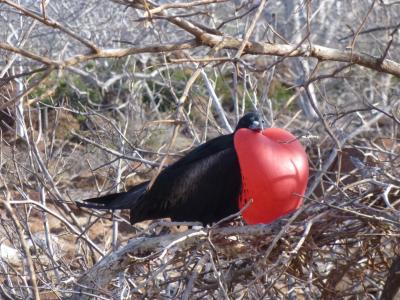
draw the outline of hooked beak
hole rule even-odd
[[[262,131],[263,129],[262,122],[256,121],[255,121],[249,126],[249,130],[250,129],[254,131]]]

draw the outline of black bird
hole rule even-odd
[[[244,115],[239,121],[234,133],[220,136],[200,145],[185,156],[163,170],[157,177],[153,185],[149,187],[150,180],[133,187],[128,191],[85,200],[77,206],[100,209],[130,209],[130,220],[131,224],[147,220],[170,217],[172,221],[197,221],[206,225],[220,220],[239,211],[239,198],[242,186],[242,180],[238,158],[234,146],[234,134],[241,128],[246,128],[257,131],[261,131],[263,121],[257,113],[253,112]]]

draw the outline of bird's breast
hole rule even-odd
[[[260,132],[256,132],[246,129],[241,129],[236,132],[234,138],[234,145],[239,161],[242,178],[242,189],[239,199],[239,208],[247,207],[242,214],[244,219],[248,224],[269,223],[291,212],[296,209],[301,205],[308,179],[308,158],[302,146],[296,138],[290,133],[282,129],[276,128],[270,128]],[[246,204],[249,200],[253,201],[247,205]]]

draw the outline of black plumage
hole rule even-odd
[[[248,113],[240,119],[234,133],[217,137],[199,146],[177,161],[163,170],[149,189],[149,181],[144,182],[125,192],[103,196],[103,197],[89,199],[77,204],[80,206],[99,209],[130,209],[130,220],[132,224],[142,221],[169,217],[174,221],[198,221],[204,224],[210,224],[239,211],[238,200],[242,185],[239,163],[233,141],[235,132],[241,128],[248,128],[254,130],[262,130],[262,121],[257,113]]]

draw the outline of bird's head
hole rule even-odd
[[[235,130],[236,131],[242,128],[246,128],[250,129],[254,131],[261,131],[263,130],[263,126],[265,122],[258,113],[254,112],[252,112],[245,114],[239,121]]]

